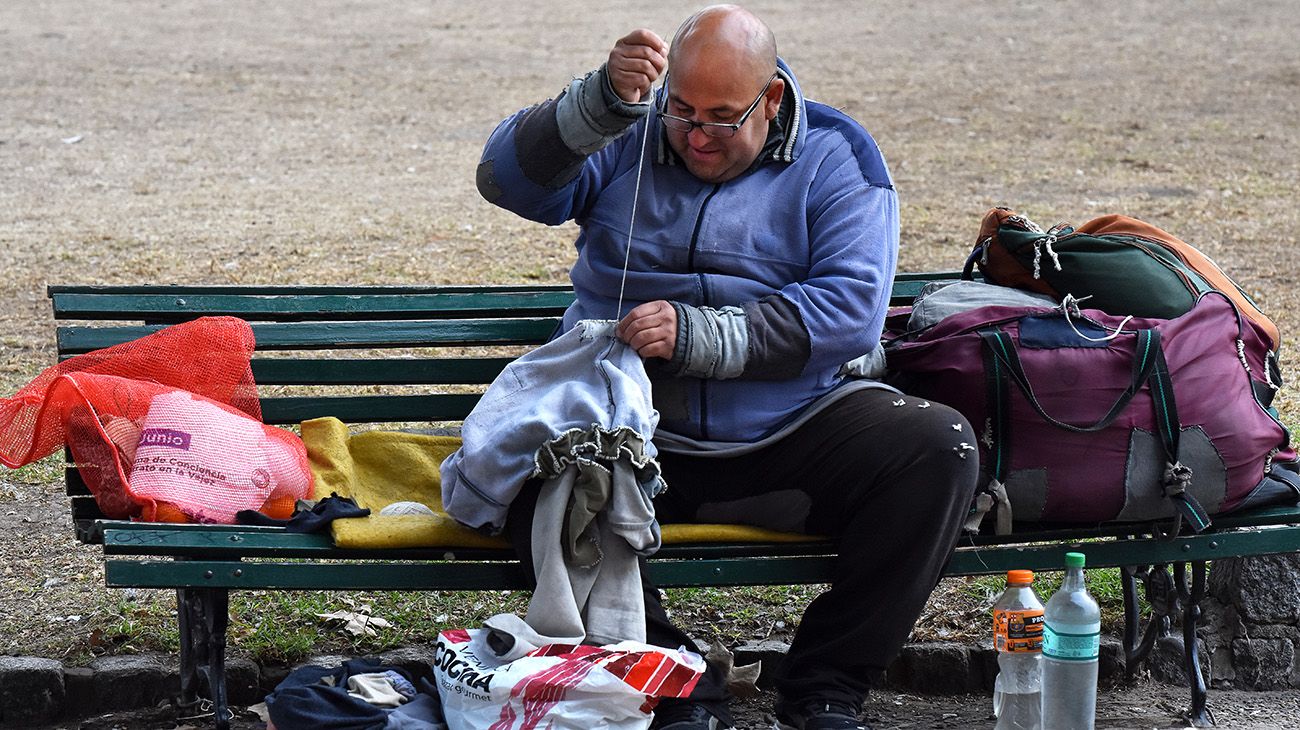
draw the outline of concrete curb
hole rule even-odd
[[[96,658],[88,667],[66,667],[57,660],[34,657],[0,657],[0,725],[9,726],[91,716],[103,712],[129,710],[164,705],[180,690],[177,657],[145,654]],[[887,672],[887,683],[892,688],[924,694],[991,693],[998,666],[992,647],[941,642],[908,644]],[[247,658],[234,657],[227,660],[227,692],[231,706],[245,706],[258,703],[295,667],[310,664],[327,666],[341,664],[348,656],[317,656],[293,667],[260,665]],[[733,651],[737,667],[762,661],[758,686],[770,689],[776,667],[789,647],[781,641],[762,641],[736,646]],[[1161,640],[1150,659],[1153,679],[1183,685],[1181,642]],[[432,648],[405,647],[378,654],[382,662],[414,671],[433,662]],[[1103,640],[1099,676],[1103,684],[1123,678],[1124,668],[1122,645],[1112,638]]]

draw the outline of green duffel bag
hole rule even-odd
[[[1276,324],[1258,308],[1249,295],[1210,258],[1184,241],[1150,224],[1122,215],[1103,215],[1075,228],[1063,223],[1045,231],[1029,219],[1007,208],[992,208],[984,217],[975,246],[965,265],[964,278],[971,278],[976,265],[987,282],[1039,292],[1061,301],[1069,294],[1087,308],[1099,309],[1113,315],[1171,319],[1185,314],[1205,291],[1218,291],[1229,297],[1243,314],[1263,328],[1274,353],[1282,341]]]

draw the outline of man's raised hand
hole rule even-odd
[[[667,66],[668,45],[657,34],[647,29],[637,29],[617,41],[608,57],[607,70],[612,89],[620,98],[629,103],[636,103],[649,93],[653,84],[662,74]]]

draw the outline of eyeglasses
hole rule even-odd
[[[700,128],[707,136],[715,138],[731,138],[743,126],[765,96],[776,76],[775,72],[765,85],[763,89],[737,121],[733,123],[701,122],[661,112],[656,113],[658,117],[667,128],[682,133],[689,133],[696,127]]]

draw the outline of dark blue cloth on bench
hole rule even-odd
[[[439,717],[441,712],[436,689],[424,678],[413,678],[410,673],[400,668],[382,664],[373,659],[352,659],[337,667],[305,666],[290,673],[265,700],[272,723],[279,730],[383,730],[390,726],[390,715],[394,710],[377,706],[348,694],[348,678],[354,675],[389,672],[397,673],[421,690],[416,699],[431,697],[433,710]],[[400,727],[416,727],[420,725],[405,724]],[[431,700],[420,700],[427,705]],[[414,718],[402,720],[407,723]]]
[[[332,495],[321,500],[309,511],[297,511],[289,520],[273,518],[255,510],[244,510],[237,513],[236,518],[239,523],[260,526],[284,526],[288,532],[303,533],[323,532],[328,529],[331,523],[336,519],[362,517],[369,515],[371,510],[358,506],[352,498]]]

